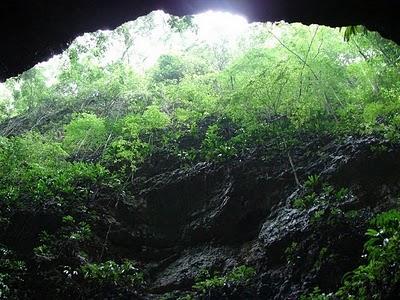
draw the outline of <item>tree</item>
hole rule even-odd
[[[38,106],[42,103],[53,100],[50,98],[51,90],[46,85],[46,80],[40,68],[33,68],[20,75],[15,83],[12,88],[13,96],[15,104],[15,108],[19,113],[31,110]]]
[[[94,152],[100,149],[105,143],[107,139],[107,131],[105,121],[93,114],[81,113],[83,114],[76,115],[72,121],[67,125],[65,127],[65,136],[63,142],[64,147],[70,153],[80,152],[87,153]]]
[[[152,77],[154,81],[159,82],[167,82],[171,81],[178,82],[182,79],[185,73],[185,66],[181,60],[181,59],[175,56],[171,55],[161,55],[158,61],[157,66],[153,72]]]

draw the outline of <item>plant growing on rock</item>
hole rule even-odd
[[[14,253],[10,250],[2,245],[0,247],[0,299],[17,299],[18,291],[19,287],[23,282],[23,278],[27,270],[25,262],[14,257]]]
[[[367,230],[366,234],[369,238],[364,246],[365,251],[366,263],[346,274],[343,279],[343,285],[334,293],[326,294],[317,289],[312,293],[301,298],[305,300],[324,299],[385,299],[387,295],[391,295],[397,290],[400,283],[400,267],[398,264],[400,257],[400,212],[396,210],[392,210],[382,213],[376,216],[371,222],[372,227]]]
[[[98,151],[104,144],[107,138],[107,132],[106,125],[104,119],[100,118],[93,114],[83,113],[82,114],[74,116],[73,120],[64,128],[65,132],[65,136],[63,141],[63,145],[66,150],[70,153],[89,153]]]
[[[144,284],[144,277],[143,273],[139,271],[134,262],[126,259],[123,263],[119,264],[114,261],[108,261],[101,263],[88,263],[82,266],[80,270],[83,274],[84,278],[89,281],[94,285],[100,288],[116,286],[114,287],[138,287]]]
[[[239,285],[243,285],[247,283],[252,279],[256,272],[254,268],[243,265],[234,268],[224,276],[217,275],[211,276],[207,271],[202,273],[203,280],[199,278],[197,282],[193,285],[192,289],[202,294],[206,294],[215,289],[225,287],[229,288],[233,286]]]
[[[304,187],[307,189],[314,190],[319,186],[320,182],[320,176],[318,175],[310,175],[304,183]]]
[[[299,249],[299,244],[296,242],[292,242],[285,250],[285,255],[288,263],[291,263],[295,261],[298,257],[297,257]]]
[[[315,179],[306,182],[305,187],[307,187],[304,192],[303,196],[294,199],[292,204],[294,208],[301,209],[308,209],[317,204],[331,203],[332,204],[336,203],[340,203],[351,195],[349,189],[345,188],[335,189],[332,185],[326,184],[320,184],[319,179]],[[321,188],[316,188],[321,185]]]

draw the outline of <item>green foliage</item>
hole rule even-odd
[[[208,160],[212,160],[216,161],[225,159],[230,157],[235,154],[235,150],[233,146],[226,142],[220,134],[220,130],[219,125],[216,124],[209,126],[206,132],[205,137],[202,143],[202,150],[204,158]]]
[[[139,140],[140,139],[126,140],[122,138],[116,140],[111,144],[109,157],[105,157],[108,161],[113,156],[113,163],[118,163],[120,162],[127,163],[132,171],[135,171],[137,167],[136,166],[142,162],[143,162],[144,158],[149,152],[149,148],[148,144]]]
[[[296,260],[297,253],[299,249],[299,244],[296,242],[292,242],[285,250],[285,255],[288,263],[292,262]]]
[[[396,210],[392,210],[378,215],[370,222],[372,226],[366,233],[368,239],[364,246],[365,251],[366,263],[345,275],[343,279],[343,284],[336,293],[327,295],[323,293],[318,289],[309,295],[302,298],[303,299],[384,299],[395,292],[400,282],[400,269],[398,262],[400,258],[400,212]]]
[[[391,210],[375,217],[371,222],[372,227],[365,233],[369,238],[364,246],[368,262],[345,276],[343,285],[336,294],[340,298],[345,299],[353,299],[370,298],[377,299],[384,298],[385,293],[390,295],[400,283],[400,269],[397,264],[400,258],[400,212],[396,210]]]
[[[28,134],[24,136],[12,138],[0,138],[0,182],[2,186],[0,194],[4,202],[15,205],[34,203],[38,203],[55,200],[61,203],[67,198],[79,200],[87,197],[92,185],[106,177],[107,171],[99,165],[90,164],[79,162],[70,162],[66,161],[67,155],[59,143],[50,141],[43,137],[37,134]]]
[[[294,199],[293,203],[293,207],[299,209],[305,209],[309,208],[314,205],[317,201],[317,194],[314,192],[310,193],[312,194],[308,194],[301,198],[298,198]]]
[[[349,26],[345,27],[344,36],[344,40],[347,42],[349,42],[352,36],[354,36],[361,33],[366,34],[368,33],[366,28],[365,27],[360,25],[356,26],[352,25],[353,26]]]
[[[240,266],[236,267],[225,276],[228,282],[237,283],[246,283],[253,278],[256,272],[254,268],[243,265]]]
[[[336,189],[332,186],[326,183],[322,183],[319,176],[309,176],[307,181],[304,184],[304,190],[302,196],[297,198],[293,199],[293,207],[299,209],[307,209],[318,204],[329,203],[333,204],[342,202],[351,196],[349,189],[345,188]],[[319,219],[323,214],[323,212],[317,210],[315,218]]]
[[[52,242],[53,244],[54,236],[49,234],[45,231],[43,231],[40,235],[39,240],[41,244],[33,249],[33,252],[36,257],[46,259],[54,259],[53,248]]]
[[[50,234],[44,231],[40,234],[39,241],[39,245],[34,248],[33,252],[37,261],[52,261],[58,259],[67,257],[72,253],[80,251],[85,248],[85,245],[92,240],[93,236],[91,227],[87,222],[83,221],[77,222],[72,216],[68,215],[63,217],[62,222],[62,227],[57,232]]]
[[[306,295],[302,295],[300,298],[300,300],[328,300],[333,299],[333,294],[328,294],[321,292],[321,291],[317,286],[310,294]]]
[[[180,32],[190,29],[194,31],[198,29],[197,28],[196,24],[193,23],[193,16],[185,16],[181,17],[171,16],[169,20],[167,21],[169,26],[175,31]]]
[[[168,293],[163,294],[160,299],[161,300],[194,300],[195,298],[195,297],[192,292],[187,292],[182,295],[181,293],[168,292]]]
[[[340,188],[339,190],[335,191],[334,192],[334,196],[337,202],[344,201],[350,194],[350,192],[348,188]]]
[[[24,274],[26,271],[26,266],[24,262],[15,258],[13,252],[7,248],[2,245],[0,247],[0,299],[17,299],[18,285],[22,283]]]
[[[198,44],[193,40],[184,52],[163,52],[154,66],[140,75],[126,62],[128,53],[135,47],[134,38],[127,25],[114,33],[125,42],[126,50],[120,59],[105,63],[108,46],[112,43],[111,36],[101,32],[93,35],[93,48],[81,43],[73,43],[64,56],[64,60],[54,71],[57,82],[51,85],[46,81],[45,68],[34,68],[16,80],[10,80],[7,84],[16,104],[8,115],[24,116],[28,112],[34,126],[53,115],[65,114],[62,119],[56,118],[57,124],[48,123],[42,130],[54,140],[62,140],[61,126],[65,128],[62,146],[72,159],[101,162],[111,169],[129,169],[129,175],[156,152],[161,150],[175,156],[184,164],[193,163],[199,160],[221,161],[273,141],[275,148],[284,140],[296,141],[301,134],[327,134],[338,136],[345,134],[378,134],[395,141],[400,139],[399,93],[400,89],[398,68],[400,51],[396,45],[372,33],[354,36],[349,43],[344,43],[340,32],[324,27],[280,24],[278,35],[276,26],[262,26],[250,34],[239,38],[241,47],[234,51],[229,48],[229,41],[222,40],[211,45]],[[189,36],[197,34],[191,31],[195,19],[188,17],[172,17],[167,21],[172,28],[171,34],[177,31]],[[318,188],[317,177],[311,177],[306,182],[310,189]],[[348,33],[359,31],[359,27],[348,27]],[[151,27],[151,22],[143,27]]]
[[[125,260],[123,263],[119,264],[113,261],[107,261],[103,263],[90,263],[86,264],[81,267],[81,271],[83,274],[84,278],[88,280],[98,287],[109,287],[116,286],[114,287],[123,286],[121,287],[138,286],[144,284],[144,276],[135,265],[135,263],[129,260]]]
[[[80,222],[78,225],[78,228],[67,237],[66,238],[70,240],[79,241],[77,242],[85,241],[89,239],[90,239],[92,233],[91,228],[88,224],[84,222]]]
[[[169,55],[161,55],[158,61],[158,64],[156,68],[153,72],[153,76],[152,77],[155,82],[179,82],[183,77],[185,73],[185,67],[184,63],[180,59],[180,58],[175,56]]]
[[[332,256],[332,254],[329,254],[329,249],[326,247],[322,247],[320,250],[318,257],[314,264],[314,268],[319,269],[320,269],[325,259],[326,261],[327,257]]]
[[[163,142],[157,139],[162,131],[170,124],[170,119],[168,115],[160,110],[160,108],[156,105],[151,105],[146,108],[142,115],[130,115],[121,120],[119,124],[116,127],[119,137],[112,142],[105,157],[106,162],[112,160],[113,163],[122,163],[128,165],[131,171],[134,172],[139,164],[143,162],[146,157],[150,155],[154,148],[161,147]]]
[[[360,212],[357,210],[350,210],[345,213],[346,218],[350,219],[351,220],[355,220],[360,217]]]
[[[313,190],[317,188],[320,183],[320,176],[318,175],[310,175],[304,183],[304,187],[307,189]]]
[[[169,125],[170,123],[170,119],[168,115],[160,110],[160,108],[156,105],[152,105],[147,107],[142,116],[142,130],[146,131],[150,131],[159,129],[163,129]]]
[[[325,210],[317,210],[317,212],[316,210],[312,216],[311,222],[312,220],[312,222],[317,223],[321,221],[325,216],[326,218],[326,214]]]
[[[86,253],[96,242],[92,218],[100,218],[94,211],[87,213],[88,205],[101,200],[102,189],[107,189],[107,195],[124,196],[120,186],[134,182],[142,167],[163,165],[159,160],[165,158],[170,168],[195,164],[200,161],[217,162],[241,158],[262,149],[269,159],[281,151],[286,157],[297,143],[302,143],[304,137],[329,137],[339,139],[347,135],[376,135],[393,142],[400,142],[400,47],[374,33],[360,34],[365,28],[350,25],[343,34],[336,30],[321,26],[304,26],[300,24],[267,24],[250,27],[229,37],[220,36],[207,42],[198,39],[195,18],[188,17],[172,17],[167,20],[169,27],[155,28],[153,18],[134,26],[124,25],[113,33],[99,32],[89,35],[85,42],[75,41],[65,53],[53,62],[32,69],[18,77],[7,81],[0,96],[0,188],[1,209],[0,224],[6,229],[13,211],[30,208],[60,212],[60,227],[54,232],[43,232],[34,249],[35,262],[58,265],[58,260],[67,259],[72,262],[66,269],[69,276],[79,271],[96,287],[138,284],[144,279],[130,261],[120,264],[113,262],[83,264],[77,257],[78,253],[87,261]],[[398,257],[396,213],[377,218],[369,232],[370,239],[366,246],[368,262],[346,278],[344,285],[337,295],[344,298],[350,295],[360,298],[378,294],[378,285],[389,290],[398,280],[397,264],[393,266]],[[318,206],[310,220],[316,224],[345,214],[336,205],[352,197],[350,191],[323,183],[317,174],[307,177],[292,206],[298,209],[308,209]],[[234,269],[225,275],[209,274],[195,283],[194,290],[200,293],[236,284],[247,284],[254,273],[254,269],[243,266]],[[161,31],[164,50],[159,57],[139,55],[142,35],[157,36]],[[12,267],[8,266],[7,273],[0,273],[0,291],[2,296],[12,294]],[[107,56],[114,53],[116,43],[126,46],[119,58]],[[286,255],[292,262],[298,245],[293,244],[288,247]],[[377,146],[370,149],[376,156],[386,151],[385,146]],[[312,297],[323,300],[330,296],[315,291]],[[67,207],[82,208],[81,216]],[[23,273],[22,267],[15,272],[15,279]],[[346,218],[357,218],[356,214],[348,212]],[[177,45],[167,46],[170,40]],[[380,280],[377,274],[386,274]]]
[[[13,86],[12,90],[15,103],[14,103],[16,111],[23,112],[28,111],[33,109],[42,103],[46,101],[50,101],[51,90],[46,86],[45,79],[43,72],[40,68],[33,68],[20,75],[18,79],[15,82],[15,86]]]
[[[78,152],[93,152],[101,148],[104,144],[107,138],[107,132],[106,128],[105,121],[93,114],[82,113],[82,114],[75,116],[73,120],[69,124],[65,126],[65,135],[63,145],[67,151],[71,153]]]
[[[196,282],[193,286],[193,290],[200,292],[202,294],[206,294],[211,290],[220,288],[225,286],[240,285],[244,285],[250,281],[254,277],[255,273],[255,268],[249,267],[242,265],[234,268],[224,276],[215,275],[213,276],[205,269],[198,278]]]
[[[205,294],[210,290],[218,288],[223,287],[225,283],[225,277],[215,276],[210,278],[197,282],[196,283],[193,287],[194,290],[198,291],[203,294]]]

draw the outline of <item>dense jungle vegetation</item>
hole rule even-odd
[[[38,284],[43,284],[66,297],[78,291],[79,297],[88,298],[110,289],[123,293],[129,291],[140,294],[149,282],[146,273],[130,254],[123,258],[108,248],[107,240],[110,229],[100,221],[106,214],[97,204],[112,202],[115,207],[135,193],[136,182],[154,170],[163,171],[189,168],[201,162],[224,164],[233,160],[241,160],[256,149],[265,148],[265,161],[282,152],[290,163],[296,185],[311,191],[319,184],[317,176],[310,176],[305,184],[297,174],[292,150],[310,136],[341,141],[351,136],[374,136],[394,144],[400,142],[400,47],[374,32],[361,31],[345,40],[343,31],[318,25],[307,26],[287,23],[243,24],[243,28],[234,26],[227,34],[201,36],[202,24],[194,17],[178,18],[157,12],[111,31],[101,31],[79,38],[61,55],[3,83],[0,89],[0,213],[1,232],[0,257],[0,299],[33,297]],[[337,291],[323,292],[317,288],[301,297],[305,299],[381,299],[385,289],[393,289],[400,284],[400,213],[396,209],[371,217],[364,264],[346,276]],[[231,273],[200,278],[185,299],[206,294],[209,288],[245,284],[256,271],[250,266],[237,266]],[[25,238],[23,250],[17,246],[18,234],[9,236],[10,224],[29,218],[43,218],[50,212],[58,216],[48,220],[47,226],[58,230],[39,228],[40,236]],[[303,197],[293,205],[300,210],[309,207],[311,198]],[[100,228],[108,234],[100,239],[95,233]]]

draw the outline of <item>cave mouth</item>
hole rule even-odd
[[[399,262],[400,126],[400,46],[361,26],[337,28],[314,24],[279,22],[251,22],[242,16],[214,10],[197,15],[177,16],[157,10],[110,30],[92,31],[76,37],[63,52],[0,84],[0,266],[0,297],[12,299],[120,299],[292,299],[324,299],[332,294],[344,299],[391,298],[398,294],[400,275]]]

